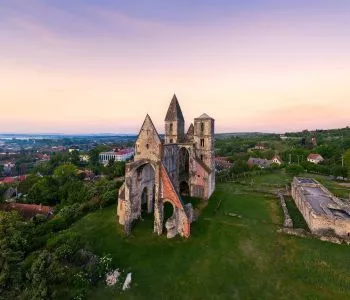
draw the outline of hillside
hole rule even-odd
[[[191,239],[186,240],[182,239],[168,240],[164,236],[158,237],[152,234],[152,219],[145,220],[136,225],[132,237],[124,238],[121,227],[116,225],[115,213],[116,207],[114,206],[89,214],[74,225],[71,230],[81,235],[88,246],[101,255],[110,253],[116,266],[134,273],[131,290],[121,294],[102,284],[90,292],[89,299],[278,299],[345,299],[350,297],[350,281],[347,264],[349,247],[345,245],[336,245],[309,238],[305,239],[284,235],[276,232],[282,223],[282,214],[277,197],[270,193],[277,188],[281,188],[292,179],[281,173],[260,176],[254,179],[254,192],[250,185],[229,183],[218,185],[216,192],[202,212],[198,221],[193,223]],[[227,215],[227,213],[237,213],[241,218]],[[219,209],[215,212],[219,201],[222,201]]]

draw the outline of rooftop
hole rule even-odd
[[[165,119],[165,121],[173,121],[180,120],[184,121],[183,113],[182,112],[179,103],[175,94],[174,94],[167,112]]]
[[[198,119],[212,119],[210,116],[205,113],[202,114],[202,115],[197,118]]]

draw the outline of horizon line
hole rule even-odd
[[[51,135],[64,136],[91,136],[95,135],[104,136],[136,136],[139,134],[137,133],[115,133],[111,132],[99,133],[61,133],[39,132],[0,132],[0,135],[38,135],[47,136]],[[279,132],[275,131],[229,131],[217,132],[214,134],[228,134],[251,133],[258,133],[275,134],[279,134],[301,132],[305,130],[310,131],[330,130],[345,129],[350,127],[348,126],[344,126],[346,127],[334,128],[329,128],[325,129],[325,128],[310,129],[306,128],[302,130],[290,131]],[[164,133],[160,133],[160,135],[164,135]]]

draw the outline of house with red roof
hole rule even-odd
[[[0,180],[0,184],[13,184],[17,182],[20,182],[26,180],[26,175],[22,175],[20,176],[13,177],[9,177],[1,178]]]
[[[283,162],[280,157],[279,155],[275,155],[271,160],[271,164],[272,163],[276,164],[281,165]]]
[[[124,149],[107,152],[101,152],[99,155],[99,162],[105,165],[112,159],[113,159],[116,161],[126,161],[133,157],[135,152],[134,149],[135,148],[126,148]]]
[[[53,212],[53,207],[34,204],[13,203],[8,203],[10,204],[4,204],[0,205],[0,209],[6,211],[18,211],[24,218],[28,219],[33,217],[39,214],[44,215],[48,217],[52,216]]]
[[[320,162],[324,161],[324,158],[319,154],[312,153],[307,157],[307,161],[315,164],[319,164]]]

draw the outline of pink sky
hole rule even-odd
[[[194,18],[172,14],[162,19],[162,11],[156,16],[142,15],[114,7],[99,5],[90,1],[77,7],[50,5],[38,0],[29,0],[25,3],[14,0],[3,2],[0,11],[0,101],[2,114],[0,120],[0,132],[121,133],[137,133],[146,114],[149,113],[159,131],[163,133],[163,121],[173,93],[177,95],[187,123],[204,112],[216,118],[216,132],[259,131],[281,132],[296,130],[349,126],[350,110],[350,8],[341,1],[332,10],[294,7],[259,9],[232,7],[223,10],[195,9]]]

